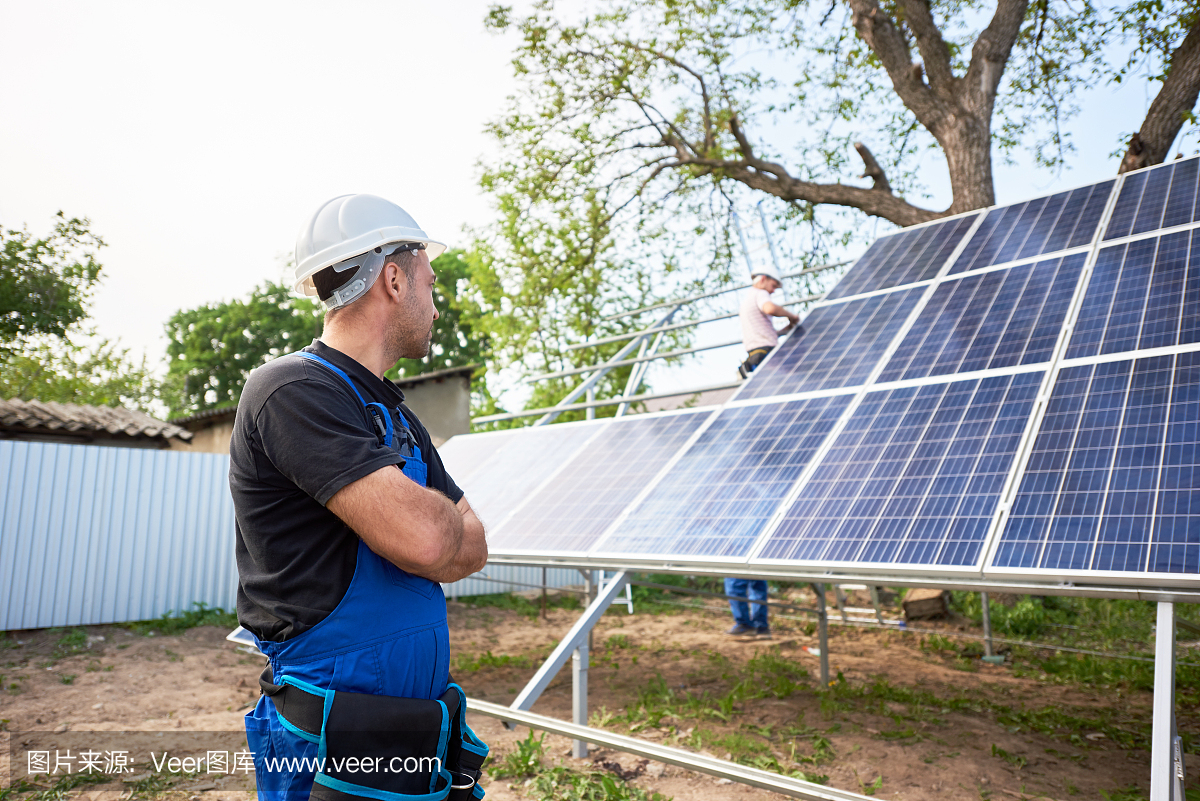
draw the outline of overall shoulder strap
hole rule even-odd
[[[315,354],[299,350],[295,355],[320,364],[328,368],[342,379],[351,389],[369,414],[374,424],[378,435],[386,447],[391,447],[394,432],[391,417],[384,405],[377,402],[367,402],[358,389],[348,374],[327,360]]]

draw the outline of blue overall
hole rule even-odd
[[[268,657],[275,684],[309,685],[319,689],[418,699],[438,699],[449,685],[448,631],[445,600],[440,584],[403,571],[373,552],[360,538],[358,542],[357,563],[350,586],[336,608],[316,626],[284,642],[256,640],[258,648]],[[249,747],[254,755],[260,801],[301,801],[308,798],[314,779],[314,768],[285,771],[267,770],[268,760],[318,757],[318,742],[280,717],[272,700],[264,695],[245,719]],[[402,469],[404,474],[422,486],[427,486],[427,466],[409,431],[403,414],[397,407],[396,415],[405,429],[400,438],[393,437],[392,416],[381,404],[368,404],[345,372],[315,354],[301,352],[296,355],[322,364],[341,376],[367,408],[389,447],[395,438],[410,442],[412,450]]]

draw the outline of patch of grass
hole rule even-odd
[[[532,797],[541,801],[636,801],[670,801],[669,797],[631,785],[609,772],[593,771],[579,771],[560,765],[540,773],[530,781],[527,790]]]
[[[536,620],[541,611],[541,599],[533,601],[510,592],[466,597],[462,602],[470,609],[489,608],[514,611],[532,620]],[[572,594],[560,593],[547,598],[547,609],[581,609],[582,605],[578,597]]]
[[[173,783],[171,778],[163,774],[157,773],[151,773],[143,778],[126,784],[130,791],[129,801],[136,799],[148,799],[153,798],[171,789]]]
[[[487,667],[497,668],[502,667],[512,667],[527,668],[532,664],[529,656],[493,655],[490,650],[478,655],[460,654],[455,658],[455,673],[471,673]]]
[[[994,744],[991,745],[991,756],[1000,758],[1019,769],[1023,768],[1028,762],[1027,758],[1021,755],[1015,755],[1010,753]]]
[[[544,755],[544,732],[535,739],[532,729],[526,738],[518,742],[515,750],[505,756],[503,760],[497,764],[493,763],[486,768],[487,775],[496,778],[521,778],[534,775],[542,769],[542,759]]]
[[[165,612],[159,619],[116,624],[143,636],[150,636],[156,634],[167,636],[179,634],[193,627],[213,625],[226,629],[234,629],[238,624],[236,612],[227,612],[219,607],[208,607],[204,602],[195,602],[194,609],[173,614]]]
[[[869,784],[863,782],[856,769],[853,772],[863,794],[872,796],[882,788],[883,780],[882,775],[878,775],[874,781]]]
[[[1112,792],[1101,791],[1101,797],[1107,801],[1146,801],[1147,797],[1135,784],[1125,788],[1113,790]]]
[[[63,685],[71,685],[74,681],[78,674],[63,674],[58,677]]]
[[[622,634],[617,634],[609,637],[605,642],[604,647],[609,650],[620,649],[627,649],[633,646],[629,639],[628,635]]]
[[[164,648],[164,652],[168,659],[168,661],[174,662],[179,661],[183,658],[181,655],[169,649]]]
[[[56,628],[49,629],[47,633],[52,636],[58,636],[52,653],[57,659],[76,654],[86,649],[87,645],[87,631],[82,627],[75,627],[68,629]]]

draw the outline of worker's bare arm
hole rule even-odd
[[[787,318],[793,322],[798,321],[798,315],[777,304],[772,301],[767,301],[762,304],[762,312],[770,316]]]
[[[465,495],[456,504],[457,509],[463,520],[463,535],[462,544],[454,561],[441,572],[444,577],[436,580],[447,582],[459,580],[483,569],[487,561],[488,553],[483,522],[476,516]]]
[[[327,502],[327,507],[360,536],[373,551],[407,572],[436,581],[454,580],[444,577],[462,569],[465,519],[455,504],[439,492],[419,486],[394,466],[386,466],[342,488]],[[466,548],[472,554],[477,546],[471,541]]]

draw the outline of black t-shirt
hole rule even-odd
[[[357,562],[358,536],[324,506],[341,488],[385,466],[403,467],[405,460],[396,449],[385,447],[375,433],[369,414],[346,382],[326,366],[292,354],[252,370],[239,401],[230,447],[230,485],[236,516],[236,555],[239,577],[237,608],[240,623],[262,640],[283,641],[312,628],[334,610],[349,587]],[[464,494],[447,474],[424,426],[403,403],[403,393],[390,381],[379,378],[350,357],[316,340],[306,350],[323,358],[347,373],[367,402],[381,402],[387,409],[401,408],[428,467],[428,485],[457,502]]]

